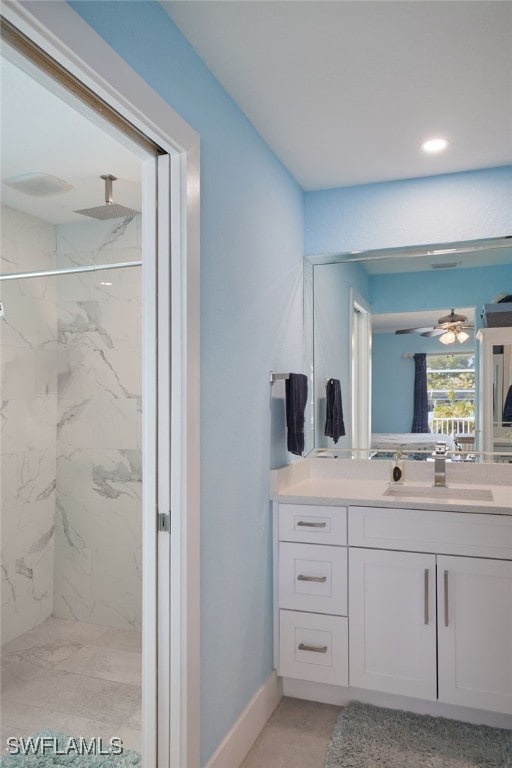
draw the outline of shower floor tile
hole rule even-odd
[[[1,650],[2,663],[1,726],[2,749],[6,737],[28,737],[42,729],[58,730],[70,736],[99,737],[108,739],[113,736],[126,737],[125,748],[136,749],[140,741],[141,716],[140,653],[140,633],[122,630],[52,617],[38,627],[5,644]]]
[[[114,628],[108,628],[104,633],[90,641],[90,645],[102,646],[123,651],[137,652],[141,653],[141,632]]]
[[[113,735],[117,735],[121,727],[120,723],[90,719],[64,713],[51,709],[33,706],[13,700],[9,697],[4,698],[2,716],[2,729],[6,736],[27,737],[36,733],[41,730],[50,728],[68,735],[83,736],[89,738],[95,736],[107,739]]]
[[[84,646],[66,659],[56,665],[59,670],[115,682],[141,686],[141,653],[124,651],[107,647],[101,647]]]

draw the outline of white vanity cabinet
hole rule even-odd
[[[336,507],[288,504],[279,504],[278,523],[278,571],[277,575],[279,616],[278,673],[284,677],[338,685],[348,685],[347,561],[347,507]]]
[[[459,557],[439,556],[437,560],[438,602],[438,657],[439,701],[512,714],[512,561]]]
[[[512,714],[512,561],[504,558],[512,558],[512,517],[494,515],[360,507],[350,507],[349,512],[349,544],[371,544],[372,548],[350,546],[349,553],[349,678],[351,686],[504,713]],[[460,556],[438,555],[439,550],[460,552]],[[409,550],[428,550],[424,552],[396,551],[389,546]]]
[[[512,562],[479,558],[439,556],[416,553],[351,548],[349,576],[350,592],[350,650],[349,677],[351,686],[487,710],[512,714]]]
[[[435,556],[430,554],[351,548],[349,577],[350,591],[350,684],[355,687],[434,700],[436,696],[436,569]]]
[[[462,512],[359,506],[339,506],[278,503],[278,543],[276,550],[276,667],[291,695],[322,696],[317,683],[330,690],[339,685],[340,696],[327,692],[322,700],[337,701],[390,695],[404,697],[404,707],[411,698],[431,703],[441,714],[440,705],[453,705],[499,714],[512,728],[512,515],[498,515],[488,511]]]

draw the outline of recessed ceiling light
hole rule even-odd
[[[105,282],[100,282],[100,285],[105,286],[111,286],[114,284],[111,282],[103,281]]]
[[[449,143],[447,139],[443,138],[435,138],[424,141],[421,145],[422,150],[428,153],[437,153],[442,151],[446,149]]]

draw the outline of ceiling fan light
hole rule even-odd
[[[443,334],[443,335],[439,337],[439,341],[443,344],[447,345],[452,343],[455,341],[456,337],[454,332],[452,331],[448,331]]]
[[[460,343],[463,343],[469,339],[470,335],[464,331],[462,330],[456,334],[457,341]]]

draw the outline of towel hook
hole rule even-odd
[[[289,373],[278,373],[271,371],[270,372],[270,384],[272,384],[276,382],[274,381],[281,380],[288,380],[290,375]]]

